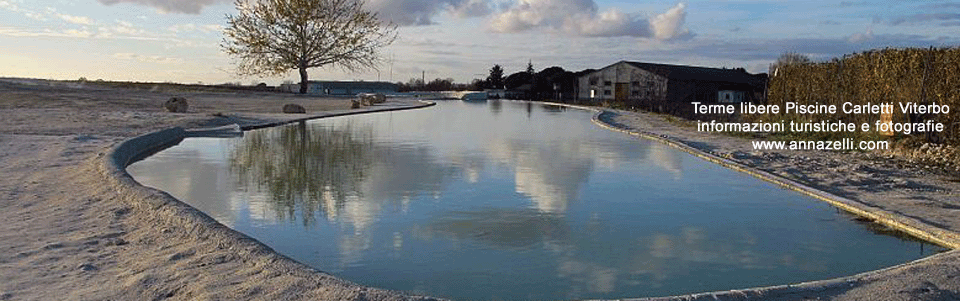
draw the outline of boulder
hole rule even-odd
[[[372,105],[378,103],[384,103],[386,99],[385,95],[381,93],[362,93],[358,95],[362,104],[365,105]]]
[[[386,101],[386,97],[384,94],[380,93],[377,93],[373,94],[373,103],[383,103]]]
[[[287,104],[283,106],[283,113],[301,114],[306,112],[305,108],[299,105],[295,104]]]
[[[369,93],[361,93],[357,95],[362,105],[368,105],[372,104],[371,97]]]
[[[352,99],[351,104],[351,108],[354,109],[360,108],[361,104],[361,101],[358,99]]]
[[[181,113],[186,113],[188,109],[188,103],[186,99],[181,97],[172,97],[164,103],[164,107],[170,112]]]

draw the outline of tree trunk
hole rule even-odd
[[[299,71],[301,80],[300,85],[300,94],[305,94],[307,93],[308,85],[308,76],[307,72],[306,67],[301,64]]]

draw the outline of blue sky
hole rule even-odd
[[[508,74],[522,70],[530,60],[538,70],[555,65],[572,71],[601,67],[623,60],[721,67],[743,67],[753,72],[763,72],[780,53],[793,50],[819,60],[874,48],[948,46],[960,46],[960,1],[680,1],[572,0],[365,0],[366,6],[399,25],[399,40],[381,51],[388,62],[377,70],[355,73],[319,68],[310,70],[311,79],[408,81],[425,71],[427,78],[451,78],[460,83],[484,77],[493,64],[501,64]],[[234,76],[232,61],[219,47],[226,15],[236,13],[232,0],[56,0],[44,1],[0,0],[0,59],[0,77],[25,77],[63,79],[98,79],[192,83],[261,82],[276,84],[288,79],[299,80],[294,71],[283,77],[262,78]]]

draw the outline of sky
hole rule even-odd
[[[766,72],[769,64],[784,52],[797,52],[821,61],[848,54],[883,47],[944,47],[960,45],[960,1],[732,1],[524,0],[365,0],[365,7],[398,26],[398,40],[380,51],[386,61],[375,70],[347,72],[330,67],[309,69],[310,79],[407,82],[410,78],[451,78],[462,84],[486,77],[494,63],[503,66],[506,74],[522,71],[530,61],[538,71],[555,65],[571,71],[603,67],[622,60],[712,67],[745,68],[751,72]],[[296,71],[277,77],[241,77],[235,74],[235,61],[220,48],[227,15],[237,14],[233,0],[50,0],[46,1],[0,0],[0,76],[73,80],[78,79],[220,84],[265,82],[274,86],[286,80],[300,81]]]

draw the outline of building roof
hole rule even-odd
[[[677,65],[623,61],[623,62],[644,70],[672,79],[683,80],[693,80],[719,82],[754,84],[762,84],[762,81],[766,78],[765,74],[751,74],[742,69],[726,69],[702,67]]]

